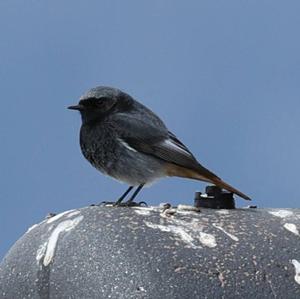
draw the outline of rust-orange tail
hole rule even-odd
[[[217,186],[235,194],[236,194],[241,197],[247,200],[251,200],[251,198],[246,195],[233,187],[225,182],[218,178],[218,179],[213,178],[212,180],[211,178],[211,182]]]
[[[193,179],[199,180],[207,182],[214,184],[219,187],[235,194],[247,200],[251,200],[251,198],[246,195],[225,182],[223,180],[207,169],[203,167],[199,164],[198,166],[197,164],[197,169],[191,169],[180,166],[172,163],[168,163],[167,168],[167,175],[170,176],[175,176]]]

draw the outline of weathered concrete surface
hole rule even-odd
[[[216,298],[300,298],[300,210],[282,209],[254,209],[216,210],[202,209],[200,213],[187,210],[183,207],[163,211],[158,208],[134,208],[88,207],[66,212],[44,221],[30,229],[9,251],[0,266],[0,297],[12,299],[25,298]]]

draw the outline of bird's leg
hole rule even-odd
[[[141,190],[143,188],[144,184],[140,184],[130,198],[127,202],[119,204],[119,205],[128,207],[135,206],[141,206],[146,205],[144,206],[148,205],[144,202],[140,202],[138,203],[134,202],[134,200],[137,195]]]
[[[141,190],[143,188],[144,184],[140,184],[137,188],[133,194],[127,202],[133,202],[134,199]]]
[[[129,187],[116,202],[112,202],[104,201],[99,204],[96,205],[98,206],[104,205],[104,206],[108,205],[112,205],[116,206],[120,205],[122,201],[127,195],[134,187],[135,186],[129,186]],[[94,206],[95,206],[95,205],[91,205]]]
[[[116,205],[120,205],[123,200],[127,195],[134,187],[135,186],[130,186],[124,193],[114,204],[114,205],[118,206]]]
[[[141,190],[143,188],[144,184],[140,184],[132,195],[129,200],[124,203],[122,203],[123,200],[134,187],[135,186],[130,186],[120,198],[115,202],[102,202],[102,205],[106,205],[121,206],[125,207],[140,206],[146,206],[148,205],[144,202],[141,202],[137,203],[133,201],[137,195]]]

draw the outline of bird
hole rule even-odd
[[[171,132],[160,118],[148,108],[128,94],[116,88],[104,86],[98,86],[89,90],[81,96],[77,105],[69,106],[68,109],[80,111],[82,122],[80,130],[80,145],[83,156],[98,170],[104,174],[116,179],[129,185],[125,192],[112,204],[116,206],[137,206],[144,202],[137,203],[133,201],[144,186],[164,177],[178,177],[202,181],[213,184],[250,201],[248,196],[225,182],[215,174],[200,164],[188,148]],[[135,186],[136,189],[127,201],[122,202]]]

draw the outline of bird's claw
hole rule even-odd
[[[148,206],[146,202],[143,201],[139,202],[129,201],[122,203],[121,201],[120,203],[116,202],[110,202],[104,201],[98,204],[92,204],[89,206],[99,206],[97,207],[104,206],[121,207],[146,207]]]
[[[128,201],[123,203],[121,202],[122,203],[117,203],[117,202],[113,204],[113,206],[118,207],[147,207],[147,203],[142,201],[143,202],[141,202]]]
[[[114,204],[114,202],[108,202],[105,201],[101,202],[97,204],[92,204],[89,206],[98,206],[96,207],[105,206],[113,206]]]

